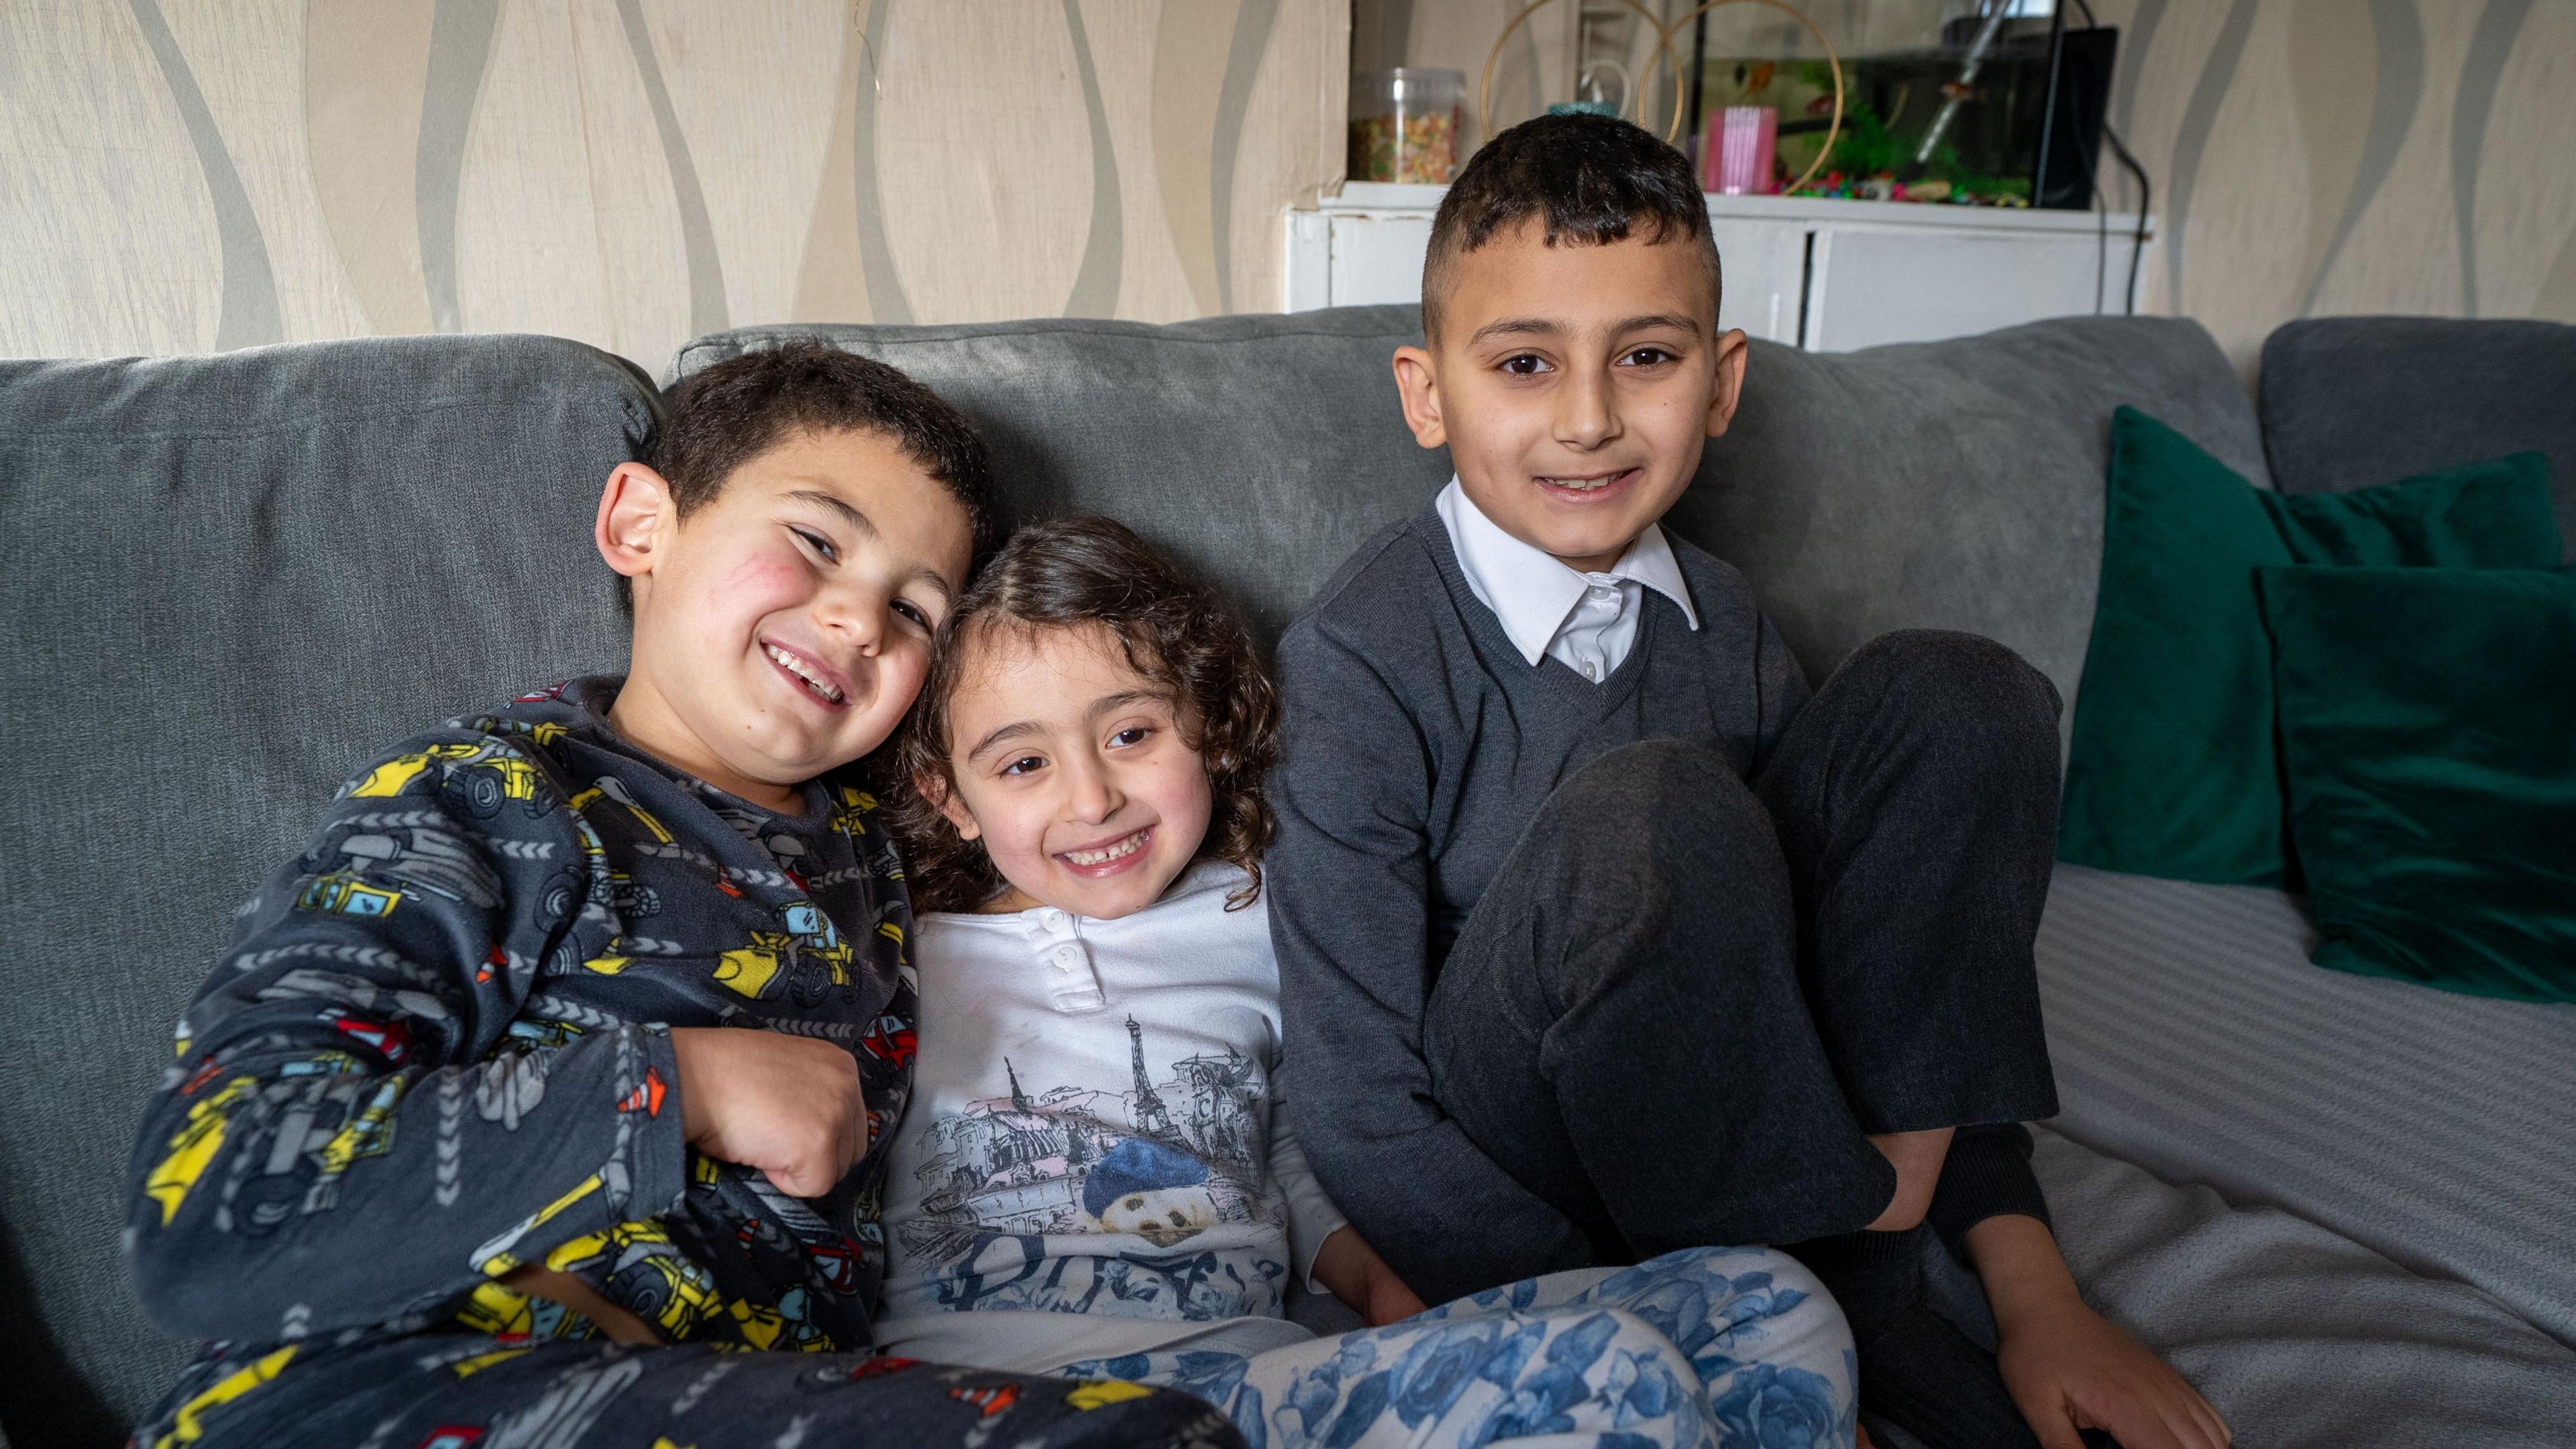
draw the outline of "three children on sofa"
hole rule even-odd
[[[1224,600],[1113,522],[1033,523],[989,559],[989,463],[962,417],[889,367],[808,343],[721,362],[678,385],[651,456],[608,479],[596,539],[634,605],[629,672],[559,685],[393,748],[344,787],[306,851],[263,884],[187,1018],[137,1148],[128,1241],[147,1305],[172,1332],[214,1340],[145,1432],[159,1442],[697,1446],[817,1442],[1382,1444],[1580,1436],[1595,1443],[1851,1445],[1864,1412],[1933,1445],[2069,1444],[2095,1426],[2133,1447],[2224,1445],[2224,1424],[2171,1370],[2083,1305],[2055,1249],[2019,1122],[2055,1110],[2030,958],[2054,841],[2056,700],[2044,678],[1990,641],[1921,631],[1874,640],[1813,692],[1737,573],[1658,527],[1736,407],[1746,345],[1716,326],[1720,264],[1687,162],[1623,122],[1565,115],[1497,135],[1443,202],[1425,271],[1425,342],[1394,359],[1407,423],[1458,470],[1435,504],[1362,546],[1280,644],[1278,693]],[[1925,1304],[1927,1238],[1981,1276],[2000,1341],[1989,1353]],[[1291,1284],[1339,1297],[1371,1326],[1321,1339],[1283,1316]]]

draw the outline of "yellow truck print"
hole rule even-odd
[[[519,802],[537,814],[550,807],[539,770],[525,757],[503,743],[490,741],[436,745],[419,752],[395,757],[374,767],[349,790],[350,798],[391,798],[401,795],[424,773],[437,767],[446,783],[455,789],[469,814],[487,818],[508,802]]]
[[[775,979],[785,976],[794,1000],[806,1008],[818,1004],[830,989],[852,987],[855,953],[825,912],[811,902],[798,901],[781,910],[785,932],[752,931],[747,946],[722,952],[713,979],[748,998],[760,999]]]
[[[401,891],[371,885],[351,872],[334,872],[310,878],[298,893],[296,905],[302,910],[370,917],[389,916],[402,899]]]

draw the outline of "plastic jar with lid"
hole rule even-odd
[[[1355,76],[1350,89],[1348,175],[1353,181],[1446,184],[1454,178],[1459,161],[1458,144],[1466,82],[1463,72],[1449,69],[1398,68]]]

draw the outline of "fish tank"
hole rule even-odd
[[[2103,114],[2118,36],[2115,27],[2066,28],[2055,15],[2028,16],[2014,0],[2002,0],[1981,13],[1954,15],[1914,42],[1883,36],[1842,58],[1845,87],[1843,122],[1821,169],[1800,194],[2015,207],[2091,207]],[[1807,171],[1827,142],[1834,95],[1832,69],[1821,56],[1797,54],[1799,34],[1772,28],[1769,34],[1730,40],[1707,34],[1696,74],[1699,116],[1715,117],[1728,107],[1768,107],[1778,114],[1771,190],[1777,191]]]

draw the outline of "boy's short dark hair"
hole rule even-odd
[[[1243,624],[1220,589],[1190,573],[1119,522],[1101,517],[1069,517],[1028,524],[1017,530],[941,621],[930,671],[881,779],[917,911],[973,911],[1002,889],[1004,881],[980,843],[965,840],[914,782],[929,778],[955,790],[950,754],[951,705],[967,658],[961,644],[990,633],[1101,625],[1117,639],[1131,667],[1168,693],[1209,776],[1213,808],[1197,858],[1222,860],[1245,870],[1251,882],[1230,904],[1247,905],[1260,889],[1261,861],[1276,828],[1261,785],[1277,759],[1280,716],[1275,687]]]
[[[1532,217],[1543,219],[1545,243],[1606,244],[1637,236],[1651,244],[1677,238],[1695,242],[1705,258],[1715,311],[1722,285],[1720,265],[1702,192],[1685,156],[1634,124],[1606,116],[1571,113],[1538,116],[1497,134],[1471,158],[1437,209],[1425,262],[1422,295],[1426,339],[1434,338],[1456,259]]]
[[[992,467],[984,443],[965,417],[931,390],[890,365],[811,340],[793,340],[719,361],[683,379],[667,392],[665,418],[645,449],[645,461],[667,480],[683,519],[719,496],[732,473],[749,459],[801,431],[846,430],[884,435],[949,492],[967,513],[976,559],[989,552],[994,526]]]

